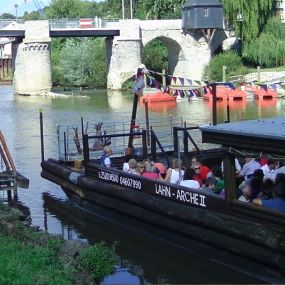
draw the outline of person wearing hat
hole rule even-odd
[[[107,167],[111,167],[111,161],[110,157],[112,153],[112,149],[108,146],[105,146],[103,150],[103,153],[100,159],[100,165],[103,166]]]

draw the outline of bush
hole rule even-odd
[[[214,81],[222,81],[223,79],[223,66],[227,66],[226,72],[227,76],[227,80],[230,76],[238,75],[247,73],[246,72],[246,68],[243,66],[241,58],[236,52],[232,51],[227,51],[216,56],[211,59],[208,65],[205,66],[204,71],[204,76],[203,76],[205,80]]]
[[[81,270],[89,273],[95,281],[99,282],[105,277],[113,272],[115,263],[116,263],[117,257],[115,253],[115,249],[113,245],[112,249],[108,247],[102,242],[94,245],[83,250],[77,260],[77,267]]]
[[[263,67],[276,67],[281,65],[284,63],[285,55],[285,41],[280,40],[270,34],[266,33],[262,33],[259,38],[251,42],[247,42],[244,47],[243,57],[253,65],[259,65]]]

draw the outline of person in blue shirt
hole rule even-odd
[[[103,150],[103,153],[100,159],[100,165],[103,166],[107,167],[111,167],[111,161],[110,157],[112,153],[112,149],[108,146],[105,146]]]
[[[273,191],[274,193],[274,198],[272,199],[254,199],[253,202],[255,204],[263,206],[267,208],[285,213],[285,183],[283,182],[280,183],[274,187]]]

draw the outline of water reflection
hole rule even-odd
[[[52,196],[45,192],[42,197],[44,202],[43,206],[47,215],[47,231],[50,224],[49,219],[50,216],[55,217],[61,222],[63,236],[70,239],[77,238],[86,239],[91,245],[102,240],[111,246],[114,242],[119,241],[116,247],[116,251],[120,257],[116,273],[108,277],[102,284],[178,284],[192,283],[231,283],[235,284],[247,282],[259,283],[258,280],[237,273],[233,270],[224,267],[220,264],[211,262],[183,248],[175,247],[173,243],[166,242],[157,236],[164,236],[169,233],[132,219],[98,207],[95,215],[93,215],[83,212],[69,201],[65,201]],[[192,248],[197,247],[193,243]],[[208,272],[204,275],[202,272]]]

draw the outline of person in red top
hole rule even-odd
[[[200,159],[196,157],[193,157],[191,160],[191,168],[195,170],[196,174],[196,180],[201,183],[201,181],[203,185],[204,184],[207,178],[208,173],[211,171],[206,165],[203,165]]]

